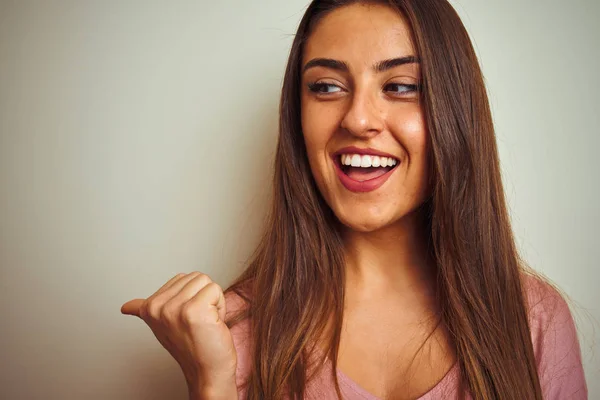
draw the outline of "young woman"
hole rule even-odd
[[[527,270],[517,254],[505,202],[493,127],[483,79],[470,39],[457,14],[445,0],[352,1],[324,0],[310,3],[293,43],[282,90],[273,198],[264,236],[246,271],[224,292],[203,273],[178,274],[149,298],[126,302],[121,311],[142,317],[181,366],[190,388],[191,399],[337,399],[586,399],[587,394],[576,331],[568,306],[555,289]]]

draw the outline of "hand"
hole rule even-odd
[[[224,322],[226,313],[225,301],[222,289],[206,275],[199,272],[187,274],[181,273],[172,278],[147,299],[134,299],[122,305],[121,313],[139,317],[149,326],[160,343],[175,359],[181,367],[186,379],[190,393],[201,393],[204,388],[224,388],[229,392],[235,384],[237,356],[230,331]]]

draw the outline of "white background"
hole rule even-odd
[[[186,399],[185,383],[178,367],[140,319],[120,315],[120,304],[134,297],[147,297],[177,272],[201,270],[225,287],[238,272],[257,242],[269,189],[276,135],[279,91],[292,37],[308,1],[304,0],[150,1],[0,1],[0,399]],[[596,354],[600,319],[600,248],[595,231],[600,223],[598,161],[593,157],[600,147],[600,58],[599,1],[461,0],[456,6],[476,44],[490,94],[515,233],[527,261],[558,283],[570,297],[579,328],[591,400],[600,398],[600,362]]]

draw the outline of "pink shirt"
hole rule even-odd
[[[527,294],[532,341],[544,400],[587,400],[587,388],[582,365],[580,347],[574,322],[567,304],[562,297],[547,285],[537,279],[528,277],[525,282]],[[237,383],[239,387],[250,371],[249,324],[246,320],[233,327],[231,331],[238,356]],[[330,376],[330,369],[328,364],[321,371],[318,376],[307,384],[305,400],[337,400],[334,383]],[[432,400],[456,398],[460,373],[457,363],[437,385],[417,400]],[[338,369],[337,374],[343,398],[347,400],[381,400],[365,390]],[[226,297],[227,314],[236,312],[242,304],[241,299],[234,294],[228,293]],[[246,390],[240,390],[240,400],[246,400]]]

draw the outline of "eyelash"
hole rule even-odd
[[[310,83],[307,85],[310,91],[317,94],[326,96],[332,94],[338,93],[340,92],[323,92],[319,89],[321,89],[332,86],[342,89],[337,85],[329,83],[316,82],[314,83]],[[417,84],[410,84],[390,83],[384,87],[392,86],[396,86],[408,88],[409,90],[404,91],[400,92],[395,92],[400,96],[404,94],[417,92],[419,88]]]

